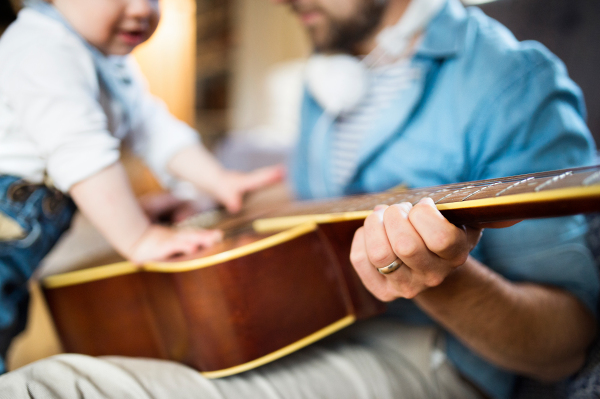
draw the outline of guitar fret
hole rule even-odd
[[[550,179],[544,183],[538,186],[533,191],[538,192],[542,190],[546,187],[551,185],[563,179],[568,176],[572,175],[572,174],[571,170],[560,175],[554,177]]]
[[[459,202],[463,200],[467,196],[473,193],[473,192],[480,191],[480,188],[476,186],[466,186],[466,187],[453,191],[447,195],[438,200],[435,204],[446,203]]]
[[[582,183],[583,186],[587,186],[592,185],[597,182],[600,182],[600,171],[597,171],[592,174],[584,179]]]
[[[462,199],[462,201],[466,201],[469,198],[477,194],[479,194],[483,191],[491,187],[493,187],[497,185],[503,183],[501,182],[496,182],[489,185],[485,186],[474,192],[468,195]]]
[[[506,192],[528,181],[530,181],[535,178],[533,177],[529,177],[529,178],[522,180],[513,184],[499,192],[495,194],[496,197],[500,196]]]
[[[447,189],[440,189],[442,190],[437,190],[429,194],[428,197],[429,197],[436,203],[446,196],[446,192],[447,193],[450,191]]]

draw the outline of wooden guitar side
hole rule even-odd
[[[237,220],[225,221],[220,228],[230,225],[240,231],[251,221],[255,230],[263,232],[290,229],[277,234],[239,233],[222,244],[202,252],[191,258],[167,263],[148,263],[139,268],[128,262],[47,277],[42,283],[48,303],[66,351],[95,355],[119,355],[152,357],[180,361],[196,368],[209,377],[220,377],[245,371],[279,358],[345,327],[358,318],[365,318],[383,311],[383,305],[364,288],[349,261],[350,247],[354,233],[376,204],[392,204],[405,201],[415,204],[422,198],[431,198],[445,217],[453,223],[464,224],[568,215],[600,210],[600,166],[595,166],[395,192],[362,195],[338,199],[289,204],[257,220],[246,215]]]
[[[238,251],[264,241],[265,237],[249,232],[227,240],[220,246],[199,255],[198,260],[216,258],[214,263],[197,268],[191,267],[195,260],[155,265],[160,271],[125,268],[118,273],[119,265],[105,266],[106,278],[97,278],[103,267],[96,268],[96,278],[78,278],[76,273],[93,276],[94,268],[57,277],[44,281],[44,292],[65,351],[94,355],[116,355],[148,357],[179,361],[198,369],[208,377],[221,377],[247,370],[281,357],[328,335],[350,324],[358,318],[366,318],[384,310],[383,304],[375,299],[363,287],[349,262],[348,255],[352,235],[361,221],[319,227],[315,225],[304,227],[305,232],[241,256],[228,256],[233,251]]]

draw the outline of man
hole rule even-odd
[[[506,397],[512,386],[511,372],[550,381],[567,377],[583,365],[585,349],[593,336],[597,278],[588,253],[568,249],[569,244],[583,246],[577,218],[524,222],[507,230],[486,231],[472,257],[468,255],[479,239],[480,230],[450,225],[428,200],[413,206],[404,204],[376,209],[355,236],[351,259],[364,284],[379,298],[388,302],[401,297],[414,299],[392,302],[389,312],[406,320],[426,315],[448,331],[446,351],[455,366],[489,396]],[[476,11],[465,12],[459,4],[450,0],[418,39],[411,61],[418,77],[391,98],[392,107],[379,107],[380,114],[365,133],[344,180],[339,184],[340,168],[335,162],[338,137],[358,114],[369,115],[370,97],[350,112],[338,114],[328,128],[330,141],[320,145],[330,147],[331,162],[321,161],[326,186],[340,186],[339,194],[384,190],[401,183],[416,187],[514,175],[522,173],[564,168],[589,163],[592,145],[580,116],[582,109],[579,90],[569,81],[561,64],[545,49],[534,43],[517,43],[505,29]],[[378,50],[377,34],[383,24],[375,25],[364,16],[374,15],[378,21],[397,21],[408,5],[408,1],[368,2],[290,1],[292,8],[299,13],[317,49],[322,52],[347,51],[362,57]],[[314,144],[324,108],[309,90],[304,100],[302,133],[294,177],[300,196],[313,197],[316,190],[303,170],[311,170],[311,153],[320,151]],[[395,272],[383,275],[376,270],[400,259],[402,266]],[[570,283],[565,268],[577,268],[579,289]],[[372,67],[372,83],[386,78]],[[363,34],[358,38],[355,31],[364,28]],[[355,32],[354,36],[341,34],[347,30]],[[360,120],[350,125],[361,126]]]
[[[0,378],[0,392],[75,395],[78,390],[99,396],[176,397],[356,397],[509,398],[517,374],[550,381],[562,379],[579,369],[593,334],[599,283],[592,257],[584,244],[585,224],[581,217],[522,222],[510,228],[481,231],[478,227],[453,226],[440,215],[429,200],[414,205],[404,204],[378,208],[355,235],[351,259],[364,284],[378,297],[390,302],[388,317],[359,325],[281,360],[240,375],[210,382],[189,369],[172,363],[118,358],[100,359],[66,356],[43,361]],[[297,12],[308,31],[318,53],[327,55],[309,66],[307,90],[303,101],[301,135],[291,174],[298,196],[308,198],[384,190],[402,183],[418,187],[570,167],[592,162],[593,144],[583,120],[582,97],[558,60],[536,43],[518,43],[505,29],[476,10],[466,11],[457,1],[361,0],[279,0]],[[338,78],[343,68],[350,79],[331,86],[331,91],[320,89]],[[335,87],[359,87],[362,81],[364,89],[331,93]],[[390,265],[400,268],[382,276],[376,269]],[[364,61],[357,64],[341,53]]]

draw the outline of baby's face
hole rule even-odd
[[[52,2],[80,35],[106,55],[124,55],[129,53],[137,46],[149,38],[155,30],[159,19],[158,0],[52,0]]]

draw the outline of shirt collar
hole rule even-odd
[[[455,56],[463,49],[467,30],[467,22],[466,24],[467,13],[462,4],[457,0],[448,0],[446,4],[438,14],[428,25],[423,40],[415,55],[431,58],[447,58]]]

